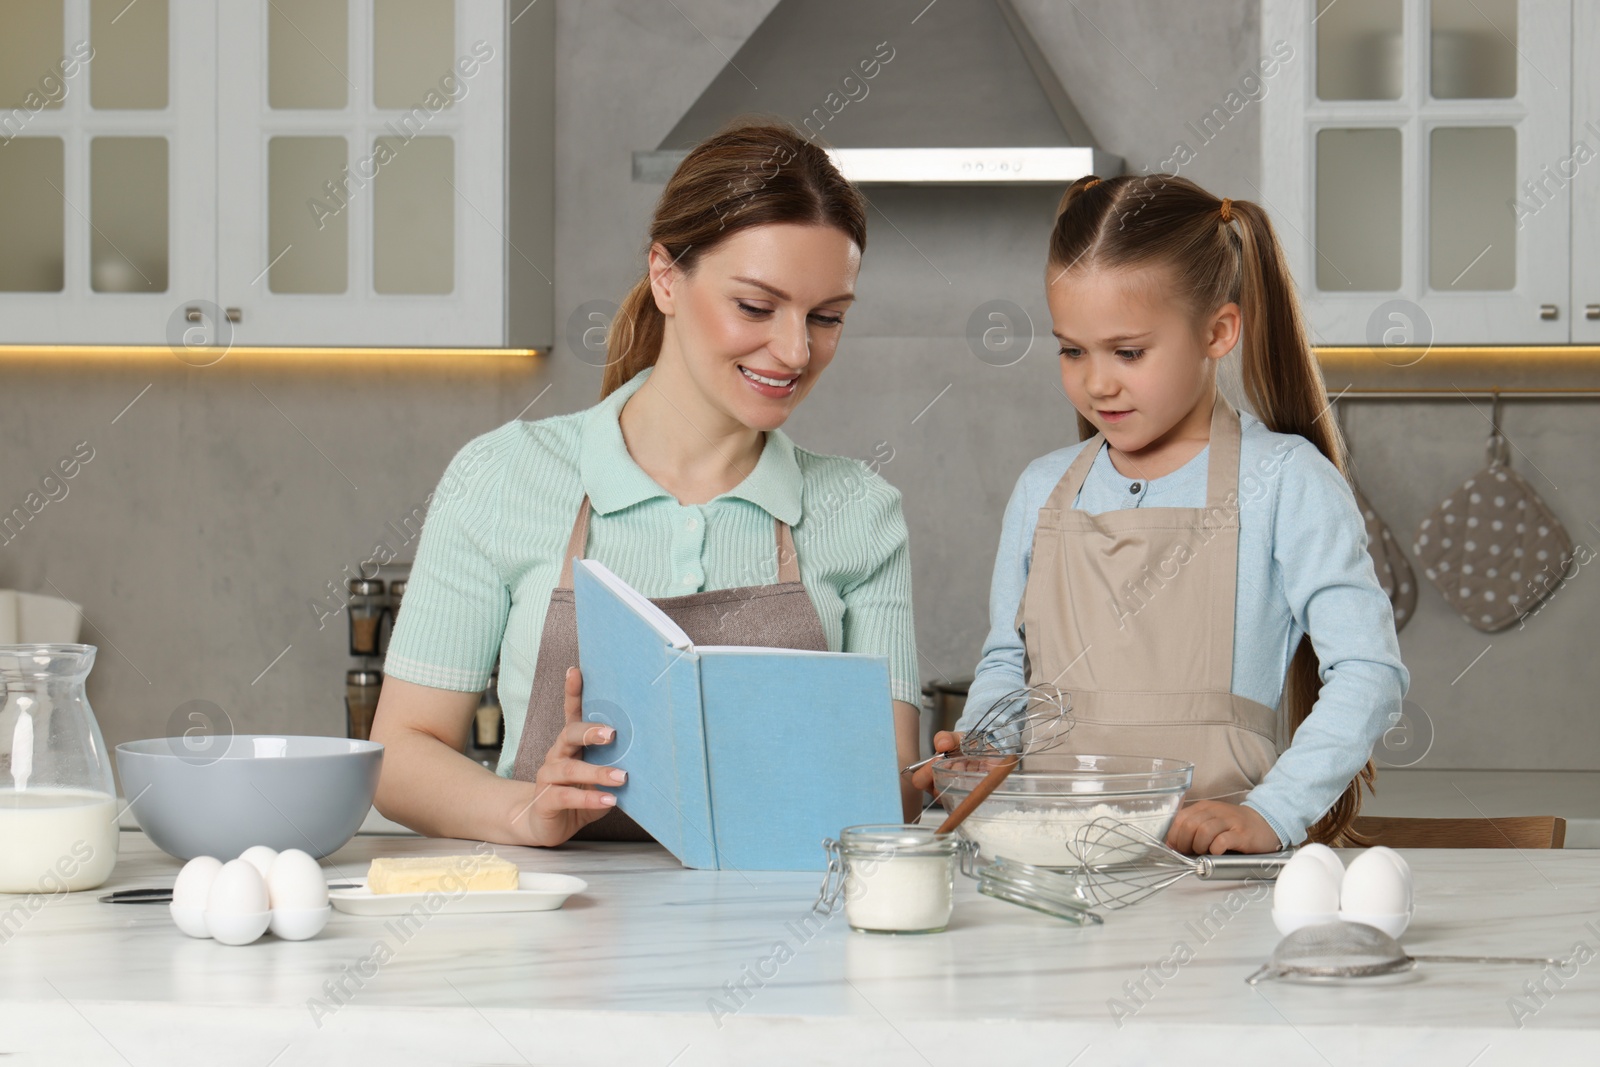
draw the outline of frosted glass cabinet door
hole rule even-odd
[[[1561,0],[1265,0],[1262,27],[1263,53],[1284,42],[1294,49],[1262,103],[1264,156],[1262,198],[1287,249],[1317,343],[1360,345],[1401,337],[1408,343],[1494,344],[1565,343],[1581,311],[1570,291],[1572,203],[1566,195],[1539,195],[1528,188],[1543,167],[1571,153],[1573,4]]]
[[[503,127],[506,54],[503,4],[477,0],[233,0],[219,14],[219,52],[229,58],[217,76],[221,114],[219,154],[219,303],[236,316],[231,335],[235,344],[338,346],[497,346],[505,344],[505,209]]]
[[[1600,344],[1600,65],[1582,62],[1574,73],[1574,101],[1571,144],[1586,146],[1583,154],[1568,152],[1549,165],[1558,181],[1551,186],[1554,193],[1561,182],[1571,182],[1564,195],[1569,195],[1572,205],[1571,339],[1575,343]],[[1588,42],[1587,51],[1593,53],[1593,42],[1600,41],[1600,3],[1579,3],[1575,9],[1574,41]]]
[[[130,7],[125,0],[31,0],[0,5],[0,235],[0,344],[181,344],[192,325],[183,317],[186,304],[215,298],[215,9],[210,0],[143,0]]]

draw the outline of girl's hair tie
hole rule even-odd
[[[1083,185],[1083,190],[1085,191],[1100,183],[1102,180],[1096,177],[1091,179]]]
[[[1221,218],[1224,223],[1228,223],[1232,221],[1233,216],[1231,210],[1232,200],[1228,198],[1223,198],[1221,202]]]

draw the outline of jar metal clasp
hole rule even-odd
[[[822,844],[828,860],[822,884],[812,909],[815,914],[832,915],[838,907],[845,880],[844,864],[839,842],[832,838],[824,838]]]

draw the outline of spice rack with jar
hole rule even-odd
[[[346,672],[345,706],[347,735],[352,738],[369,739],[384,675],[383,668],[390,640],[408,586],[411,562],[398,562],[380,565],[375,574],[365,570],[361,576],[347,580],[346,612],[349,653],[358,663]],[[504,736],[504,724],[498,696],[498,661],[467,732],[464,754],[492,770],[498,765]]]

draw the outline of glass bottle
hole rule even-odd
[[[356,656],[378,656],[378,632],[383,610],[384,583],[381,579],[351,578],[347,584],[350,595],[347,605],[347,613],[349,621],[349,644],[350,654]]]
[[[381,650],[386,653],[398,620],[398,616],[407,587],[409,581],[404,578],[397,578],[390,581],[389,586],[389,598],[387,612],[387,625],[382,627],[381,642]]]
[[[369,740],[381,689],[383,676],[380,671],[369,669],[347,670],[346,706],[347,710],[347,736],[353,739]]]
[[[120,837],[111,763],[102,734],[86,696],[86,680],[97,654],[94,646],[78,644],[0,645],[0,819],[0,893],[54,894],[95,888],[105,883],[116,863]]]
[[[503,723],[502,709],[498,697],[498,670],[491,675],[489,685],[483,695],[475,716],[474,733],[474,747],[482,749],[491,749],[500,747],[503,741],[502,727]]]

